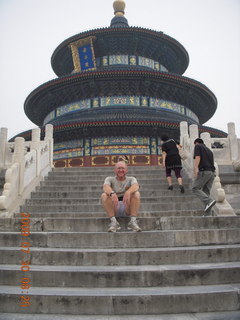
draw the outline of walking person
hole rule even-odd
[[[177,145],[177,144],[173,139],[169,139],[169,137],[165,134],[161,136],[161,140],[163,141],[162,148],[162,164],[166,171],[166,176],[168,184],[168,190],[173,190],[173,188],[171,172],[173,170],[177,179],[181,193],[184,193],[183,181],[182,179],[181,172],[182,166],[181,159]]]
[[[202,139],[198,138],[194,141],[195,148],[194,146],[194,180],[192,188],[193,193],[203,202],[204,206],[204,216],[208,216],[211,211],[211,208],[215,205],[216,201],[210,197],[210,191],[212,187],[215,176],[214,157],[212,152],[204,143]]]
[[[121,162],[117,162],[114,168],[115,176],[110,176],[105,179],[103,186],[103,192],[101,198],[102,203],[103,207],[108,215],[110,219],[110,224],[108,232],[115,232],[120,229],[120,226],[116,218],[116,217],[121,216],[130,217],[130,221],[128,225],[128,229],[137,232],[141,231],[137,221],[137,217],[139,212],[140,204],[140,200],[139,185],[136,178],[132,176],[126,176],[128,170],[127,165],[124,161],[119,161]]]

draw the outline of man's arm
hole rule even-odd
[[[128,206],[130,202],[131,194],[132,194],[137,191],[139,190],[139,184],[137,183],[135,183],[124,193],[123,202],[126,206]]]
[[[165,162],[167,154],[164,150],[162,153],[162,166],[165,167]]]
[[[117,208],[119,202],[118,197],[117,195],[109,184],[104,184],[103,186],[103,190],[110,198],[113,201],[115,208]]]
[[[112,187],[108,184],[104,184],[103,186],[103,190],[106,194],[110,196],[111,192],[113,192],[113,191]]]
[[[199,170],[199,165],[201,158],[200,156],[195,156],[194,163],[194,177],[197,177]]]

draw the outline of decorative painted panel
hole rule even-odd
[[[149,98],[147,97],[141,97],[141,106],[148,107],[149,105]]]
[[[108,66],[108,56],[104,56],[103,58],[102,56],[102,62],[103,66]]]
[[[90,108],[91,106],[91,100],[89,99],[85,99],[87,100],[81,100],[75,103],[70,104],[63,106],[60,107],[56,109],[56,115],[57,117],[67,113],[78,111],[84,109]]]
[[[151,154],[157,154],[157,146],[156,139],[155,138],[151,138]]]
[[[199,120],[195,113],[193,113],[190,109],[186,108],[186,115],[191,118],[197,121],[198,123],[199,121]]]
[[[84,158],[75,158],[71,159],[68,159],[68,167],[80,167],[84,166]]]
[[[91,43],[89,44],[87,44],[78,48],[79,59],[80,61],[81,71],[87,70],[90,69],[95,69],[94,56],[93,48],[92,47]]]
[[[100,156],[102,157],[92,157],[92,163],[91,161],[92,166],[98,166],[96,165],[104,166],[108,166],[110,163],[110,157],[108,156],[104,157]]]
[[[113,145],[121,145],[125,144],[134,145],[149,145],[150,141],[150,138],[144,137],[107,137],[105,138],[93,138],[91,141],[92,146],[101,146],[108,145],[106,146]]]
[[[128,59],[128,55],[112,55],[110,56],[109,57],[109,65],[125,64],[129,65],[127,64],[129,64]]]
[[[95,108],[100,106],[99,103],[99,98],[95,98],[93,99],[92,100],[92,107]]]
[[[85,148],[84,146],[85,152],[85,156],[90,156],[91,149],[90,148],[90,143],[91,139],[87,138],[85,141]]]
[[[55,112],[55,110],[54,110],[48,114],[45,118],[43,123],[44,125],[52,120],[56,117]]]
[[[55,160],[68,158],[72,158],[76,157],[83,156],[83,148],[79,148],[79,149],[62,150],[58,151],[54,151],[53,157],[54,159]]]
[[[83,139],[78,139],[80,140],[75,140],[67,141],[59,143],[54,144],[54,149],[55,151],[65,149],[67,149],[79,147],[83,147]]]
[[[92,150],[92,155],[107,155],[126,154],[150,154],[150,148],[147,146],[134,146],[134,147],[126,145],[124,146],[107,146],[93,147]]]
[[[179,113],[184,114],[185,112],[185,107],[179,104],[164,100],[160,99],[152,98],[150,98],[150,106],[153,107],[158,108],[162,108],[172,110]]]
[[[148,58],[142,57],[138,57],[138,64],[141,66],[148,67],[152,69],[156,68],[155,67],[155,65],[154,60]]]
[[[137,61],[136,56],[130,56],[129,59],[130,63],[128,64],[132,65],[136,65],[137,63]]]
[[[71,49],[74,68],[74,72],[79,72],[87,70],[95,70],[96,68],[95,53],[94,55],[93,41],[97,40],[96,39],[96,38],[97,37],[93,36],[92,37],[88,37],[83,39],[80,39],[74,42],[70,43],[69,48]]]
[[[109,107],[120,106],[127,107],[131,106],[138,107],[149,107],[166,109],[175,112],[185,115],[185,114],[189,117],[193,119],[197,122],[199,122],[198,118],[194,112],[182,105],[175,103],[174,102],[156,98],[140,96],[109,96],[107,97],[102,97],[100,98],[96,97],[92,99],[81,100],[74,103],[63,106],[56,109],[56,114],[54,110],[46,116],[44,120],[44,124],[52,120],[56,117],[58,117],[68,113],[77,112],[77,111],[91,108],[104,107]]]
[[[104,56],[100,58],[97,58],[97,65],[98,67],[102,65],[102,66],[106,67],[110,65],[137,65],[149,68],[157,71],[161,71],[168,72],[167,68],[159,63],[159,62],[152,59],[150,59],[146,57],[131,55],[112,55],[108,56]]]
[[[55,168],[63,168],[68,166],[67,161],[68,160],[58,160],[53,162]]]
[[[138,155],[140,156],[133,156],[132,159],[132,164],[135,165],[150,165],[150,156],[146,156],[140,155],[142,156]]]
[[[140,97],[132,96],[113,96],[111,97],[104,97],[100,99],[100,103],[102,107],[111,106],[130,106],[128,105],[140,106]]]

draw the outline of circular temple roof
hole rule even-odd
[[[146,70],[128,70],[95,71],[78,73],[66,77],[62,77],[48,82],[35,89],[27,98],[24,106],[25,112],[31,121],[37,125],[42,126],[45,117],[56,108],[79,100],[97,97],[120,95],[128,95],[145,96],[168,100],[184,105],[194,112],[198,117],[201,124],[209,120],[216,111],[217,101],[213,93],[205,86],[199,82],[179,75]]]
[[[187,52],[183,46],[177,41],[164,33],[142,28],[134,27],[111,27],[107,28],[97,29],[84,32],[67,39],[58,46],[54,52],[51,59],[52,67],[57,76],[61,76],[71,74],[74,68],[73,65],[71,49],[69,48],[69,44],[78,40],[91,36],[95,36],[96,39],[93,43],[95,58],[106,56],[104,55],[125,54],[141,56],[155,60],[162,64],[171,72],[179,74],[183,74],[187,68],[189,63],[189,57]],[[125,19],[124,17],[120,17],[121,19]],[[117,21],[119,22],[119,17]]]

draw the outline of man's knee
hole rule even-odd
[[[107,201],[108,197],[109,196],[105,193],[102,193],[101,197],[101,201],[102,203],[106,201]]]
[[[134,192],[131,196],[131,200],[136,201],[140,201],[140,193],[141,192],[138,191]]]
[[[193,193],[199,192],[197,191],[201,189],[200,187],[196,185],[192,185],[192,189],[191,187]]]

